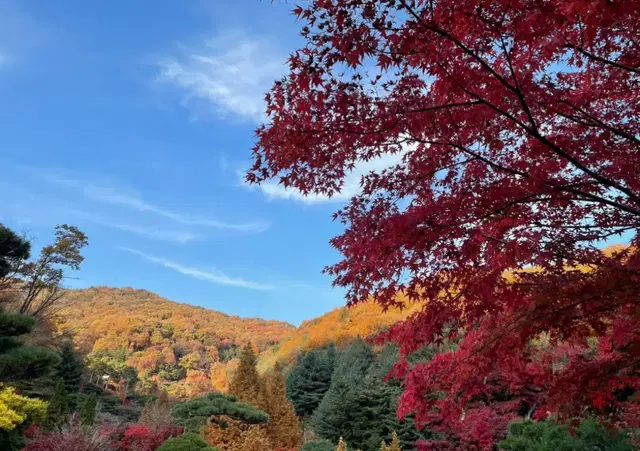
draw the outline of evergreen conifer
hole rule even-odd
[[[94,424],[96,413],[97,399],[96,394],[90,394],[86,399],[84,403],[80,412],[80,421],[82,425],[90,426]]]
[[[294,408],[291,402],[287,397],[284,378],[281,367],[278,363],[275,368],[265,378],[266,396],[265,409],[269,416],[269,422],[267,426],[267,431],[273,447],[285,449],[293,449],[299,447],[301,442],[301,438],[300,425]]]
[[[257,370],[257,359],[250,342],[246,342],[248,343],[243,347],[238,368],[235,375],[230,384],[229,388],[229,392],[234,395],[240,400],[253,405],[259,408],[263,407],[264,401],[264,388]]]
[[[47,409],[46,428],[53,429],[68,422],[69,412],[69,408],[67,392],[66,392],[63,379],[59,379],[56,385],[55,394],[49,402]]]
[[[75,352],[71,341],[68,341],[63,344],[60,354],[60,361],[57,367],[57,371],[58,377],[64,381],[65,389],[68,393],[75,393],[79,391],[83,372],[83,365],[82,360],[78,358]]]

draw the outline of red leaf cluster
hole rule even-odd
[[[360,193],[335,215],[346,230],[331,243],[345,258],[327,269],[339,286],[346,287],[351,305],[374,297],[384,307],[392,307],[399,291],[426,306],[390,331],[387,337],[399,343],[405,356],[426,344],[437,344],[460,333],[458,348],[414,367],[400,361],[395,372],[405,377],[406,390],[400,401],[400,414],[414,413],[418,423],[446,433],[452,446],[488,449],[504,434],[504,423],[515,416],[602,414],[618,427],[639,425],[638,406],[632,395],[640,382],[640,258],[637,254],[640,212],[640,40],[639,1],[569,0],[465,0],[436,2],[427,0],[316,0],[296,9],[307,44],[290,57],[290,73],[275,84],[267,98],[268,123],[259,128],[249,181],[259,183],[273,177],[305,194],[335,195],[358,164],[378,169],[362,176]],[[632,246],[603,254],[602,243],[623,233]]]
[[[144,425],[128,425],[125,429],[121,439],[118,444],[117,449],[123,451],[154,451],[169,438],[178,436],[185,432],[183,428],[169,425],[158,429],[151,429]]]

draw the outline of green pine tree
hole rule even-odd
[[[158,451],[218,451],[218,449],[207,445],[207,443],[197,434],[188,432],[180,436],[171,438],[170,438],[161,445],[158,449]]]
[[[253,406],[239,401],[235,396],[216,392],[212,392],[204,396],[197,397],[185,402],[175,405],[172,409],[172,415],[176,425],[185,427],[185,430],[192,432],[198,432],[201,428],[215,417],[228,417],[234,420],[238,420],[250,425],[261,424],[266,424],[270,421],[268,414],[259,410]]]
[[[509,436],[499,444],[499,449],[514,451],[582,451],[591,450],[614,451],[630,451],[635,448],[629,443],[628,434],[623,432],[614,435],[593,418],[588,418],[582,422],[573,434],[567,426],[553,421],[542,421],[536,422],[528,420],[515,421],[509,425]]]
[[[354,422],[357,416],[354,412],[354,397],[364,379],[373,360],[373,352],[370,345],[361,340],[356,340],[349,348],[338,357],[330,387],[313,415],[311,422],[313,429],[320,437],[335,443],[348,432],[346,439],[354,448],[361,445],[353,442],[352,437],[354,430]]]
[[[326,348],[311,350],[298,356],[296,362],[291,369],[287,378],[287,393],[296,409],[296,413],[301,417],[309,417],[316,410],[330,386],[336,360],[335,346],[332,345]]]
[[[97,399],[96,394],[92,394],[87,397],[84,403],[80,412],[80,420],[81,424],[89,426],[94,424],[96,413]]]
[[[392,345],[387,345],[375,357],[369,345],[359,340],[339,356],[330,388],[312,418],[313,429],[321,437],[335,443],[341,435],[353,449],[374,450],[380,449],[381,442],[394,443],[393,433],[397,430],[397,443],[400,448],[412,449],[414,441],[428,437],[428,432],[420,433],[411,418],[400,421],[397,417],[397,400],[403,389],[397,381],[384,382],[384,378],[398,358],[398,348]]]
[[[45,348],[25,345],[21,337],[32,331],[35,325],[35,320],[32,316],[15,312],[9,312],[0,307],[0,383],[5,382],[16,386],[20,382],[40,378],[51,373],[59,358],[57,354]]]
[[[316,441],[311,441],[304,444],[300,450],[301,451],[334,451],[335,447],[330,441],[326,440],[314,440]]]
[[[63,344],[60,354],[61,359],[57,367],[57,374],[64,382],[66,393],[75,393],[79,391],[83,372],[83,363],[81,359],[79,359],[73,348],[72,342],[68,341]]]
[[[0,281],[5,282],[4,278],[11,275],[14,271],[18,262],[26,261],[30,257],[31,244],[11,230],[0,224]]]
[[[53,429],[68,422],[69,412],[69,406],[67,393],[65,389],[64,382],[61,378],[57,383],[55,393],[48,405],[46,422],[45,426],[49,429]]]

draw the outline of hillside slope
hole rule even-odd
[[[68,291],[57,314],[57,325],[60,332],[73,335],[76,347],[95,361],[136,367],[142,384],[150,389],[157,386],[165,387],[173,396],[189,397],[215,389],[225,391],[236,366],[239,348],[249,340],[260,354],[259,369],[265,371],[279,362],[285,365],[292,363],[299,352],[333,343],[343,347],[357,337],[368,337],[405,318],[420,308],[404,299],[405,309],[384,311],[374,302],[335,309],[317,318],[305,321],[298,328],[283,322],[233,316],[200,307],[170,301],[148,291],[128,288],[93,287],[88,289]]]
[[[263,352],[260,358],[259,365],[260,370],[263,371],[273,366],[277,362],[286,365],[292,363],[299,352],[324,346],[330,343],[335,343],[339,346],[343,346],[351,342],[357,337],[367,338],[387,328],[391,325],[406,318],[420,309],[420,304],[410,302],[400,295],[399,301],[405,305],[404,310],[392,309],[385,311],[377,304],[373,302],[364,303],[351,307],[341,307],[333,310],[317,318],[303,322],[300,326],[282,339],[279,344]]]
[[[57,314],[57,323],[59,331],[74,334],[74,344],[86,354],[91,354],[102,358],[126,360],[126,364],[137,369],[141,380],[148,385],[161,385],[177,396],[190,396],[212,388],[224,389],[236,361],[237,349],[249,340],[257,351],[264,351],[292,332],[296,328],[284,322],[242,318],[203,308],[170,301],[148,291],[125,288],[95,287],[81,290],[71,290],[65,297]]]

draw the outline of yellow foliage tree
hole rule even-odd
[[[388,445],[383,441],[381,445],[380,451],[402,451],[401,445],[398,436],[395,430],[392,434],[392,440],[390,444]]]
[[[247,342],[242,351],[239,365],[234,377],[231,382],[229,388],[229,392],[234,395],[240,400],[260,408],[264,407],[264,387],[257,370],[257,359],[252,346],[250,342]]]
[[[30,398],[16,394],[14,387],[0,387],[0,430],[10,431],[27,421],[31,422],[41,420],[46,416],[47,406],[46,402],[36,399]]]
[[[198,370],[187,370],[187,376],[185,382],[187,389],[188,396],[192,398],[205,393],[212,391],[213,386],[208,374],[206,372]]]
[[[388,451],[402,451],[399,439],[397,433],[394,431],[392,435],[392,441],[388,448]]]
[[[295,412],[295,408],[287,397],[286,392],[285,380],[279,365],[276,365],[275,369],[266,375],[264,384],[266,397],[265,410],[269,416],[269,422],[267,426],[267,431],[272,444],[274,448],[293,449],[299,447],[301,443],[301,439],[300,424]]]
[[[223,392],[227,392],[229,389],[229,381],[228,377],[227,370],[223,364],[219,362],[216,362],[211,365],[210,372],[210,377],[213,388],[218,391]]]

